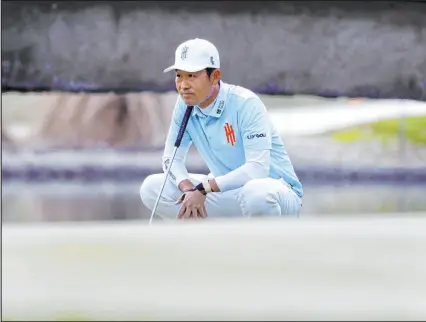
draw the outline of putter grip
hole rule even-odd
[[[193,108],[193,106],[187,106],[182,122],[177,138],[175,142],[175,147],[179,147],[181,143],[186,127],[191,113]]]

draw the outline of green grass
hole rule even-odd
[[[415,144],[426,145],[426,116],[420,117],[407,117],[403,119],[390,119],[362,125],[331,133],[331,137],[335,140],[343,142],[353,142],[357,141],[378,139],[385,143],[399,138],[400,131],[405,125],[405,136],[408,141]]]

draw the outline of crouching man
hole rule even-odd
[[[178,46],[175,55],[175,64],[163,72],[174,71],[176,87],[179,94],[174,110],[166,141],[163,159],[163,167],[164,173],[151,175],[145,179],[141,186],[140,195],[145,206],[152,210],[168,171],[174,146],[187,106],[194,106],[180,146],[177,152],[155,214],[164,219],[187,219],[231,217],[274,216],[299,215],[302,203],[303,189],[280,137],[270,120],[264,105],[258,96],[251,91],[242,87],[224,83],[221,79],[219,53],[213,44],[205,40],[196,38],[185,42]],[[189,174],[185,166],[185,159],[191,144],[195,146],[211,172],[210,175]]]

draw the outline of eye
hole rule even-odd
[[[180,74],[176,74],[177,79],[178,78],[181,78],[181,75]]]
[[[188,77],[190,78],[192,78],[197,77],[193,74],[189,74]]]

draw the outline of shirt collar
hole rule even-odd
[[[226,100],[228,92],[228,85],[220,80],[220,89],[215,101],[212,109],[209,115],[210,116],[218,118],[222,115],[224,109],[226,104]],[[200,113],[199,108],[193,108],[193,113],[199,116],[203,116],[201,112]]]

